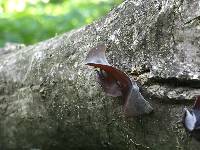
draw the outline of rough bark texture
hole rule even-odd
[[[184,105],[194,99],[194,96],[200,94],[200,10],[200,4],[198,0],[156,0],[141,1],[131,0],[127,0],[109,13],[107,16],[92,24],[40,43],[32,46],[0,49],[0,150],[15,149],[39,149],[43,150],[64,149],[121,149],[151,149],[155,150],[184,149],[194,150],[199,148],[199,144],[194,140],[187,137],[182,125],[178,122],[181,118]],[[136,118],[125,118],[117,99],[105,96],[101,89],[95,81],[94,73],[84,65],[84,61],[89,49],[99,43],[106,43],[108,47],[107,57],[110,63],[125,71],[129,75],[137,76],[139,82],[144,95],[152,104],[154,108],[154,113],[150,115]]]

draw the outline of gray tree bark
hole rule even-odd
[[[200,94],[200,9],[199,0],[181,0],[177,1],[173,0],[156,0],[143,1],[127,0],[120,5],[103,18],[91,24],[79,29],[64,34],[34,45],[26,47],[21,46],[1,48],[0,50],[0,149],[4,150],[11,149],[38,149],[42,150],[59,149],[117,149],[121,150],[126,149],[151,149],[155,150],[184,149],[198,149],[199,145],[195,140],[188,137],[185,132],[180,121],[182,117],[184,105],[192,103],[195,96]],[[150,115],[133,118],[125,118],[120,103],[120,98],[118,99],[106,96],[96,82],[94,72],[84,65],[84,61],[88,51],[99,43],[104,43],[108,46],[107,55],[109,62],[124,71],[131,76],[137,79],[144,97],[151,103],[154,108],[154,113]]]

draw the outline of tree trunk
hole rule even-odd
[[[105,17],[97,21],[92,24],[28,47],[0,48],[0,149],[4,150],[11,149],[38,149],[42,150],[69,149],[115,149],[150,149],[154,150],[185,149],[198,149],[199,145],[194,139],[188,138],[180,122],[183,112],[183,108],[186,102],[192,102],[195,96],[200,94],[200,45],[199,41],[200,37],[200,32],[199,28],[200,22],[200,6],[198,0],[188,1],[190,0],[159,0],[139,1],[127,0],[113,10]],[[109,63],[119,68],[131,76],[137,79],[144,97],[151,103],[154,109],[154,113],[146,116],[131,118],[125,118],[120,103],[120,98],[113,98],[105,95],[95,80],[95,72],[89,69],[84,65],[84,61],[89,50],[99,43],[105,43],[108,48],[106,53]]]

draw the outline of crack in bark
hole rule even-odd
[[[199,89],[200,87],[200,82],[199,80],[195,80],[194,78],[194,80],[184,79],[179,79],[174,77],[168,78],[161,78],[157,77],[156,79],[155,77],[150,79],[149,79],[147,83],[147,85],[150,84],[157,84],[166,85],[174,87],[185,87]]]
[[[192,22],[196,20],[199,20],[200,22],[200,16],[198,16],[184,23],[184,25],[190,24]]]

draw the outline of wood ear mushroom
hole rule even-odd
[[[103,43],[91,49],[88,54],[85,61],[86,65],[92,66],[95,68],[99,68],[99,70],[97,70],[97,75],[98,81],[101,86],[107,95],[115,97],[120,96],[122,97],[123,101],[123,108],[125,115],[131,117],[150,113],[154,110],[153,109],[148,101],[146,101],[139,91],[139,87],[137,86],[136,82],[130,79],[125,73],[109,64],[105,56],[106,47]]]
[[[194,105],[191,110],[189,110],[186,108],[184,108],[184,112],[183,121],[182,119],[183,123],[183,124],[187,132],[198,141],[200,141],[200,96],[197,96]]]

